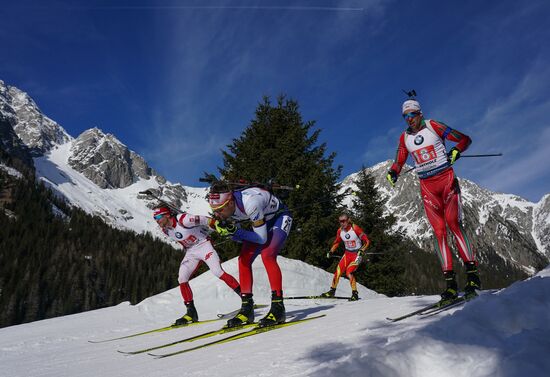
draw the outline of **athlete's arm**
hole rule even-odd
[[[340,236],[340,229],[337,230],[336,239],[334,241],[330,250],[330,252],[334,252],[338,247],[340,243],[342,240]]]
[[[403,132],[400,137],[398,146],[395,159],[390,169],[394,171],[398,176],[400,172],[401,172],[402,168],[406,161],[408,157],[409,153],[406,147],[405,142],[405,132]]]
[[[354,224],[354,226],[353,224],[354,230],[363,243],[362,247],[359,249],[362,251],[366,250],[369,246],[370,245],[370,241],[367,236],[362,229],[358,225]]]
[[[451,128],[445,124],[437,121],[431,120],[431,124],[433,129],[441,138],[457,143],[455,147],[457,149],[462,153],[468,148],[472,141],[470,137],[456,130]]]
[[[268,236],[267,226],[265,222],[265,217],[262,205],[258,200],[251,199],[245,206],[245,211],[252,222],[252,231],[245,230],[240,228],[236,231],[232,237],[235,240],[243,240],[262,245],[267,242]]]
[[[203,226],[212,228],[215,220],[211,218],[206,216],[186,214],[182,214],[178,219],[178,223],[182,226],[186,228],[191,228],[199,226]]]

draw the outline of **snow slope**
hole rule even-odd
[[[88,213],[102,217],[106,222],[115,227],[134,231],[138,233],[150,232],[166,242],[166,238],[152,218],[152,210],[146,206],[146,202],[138,197],[140,191],[159,188],[159,184],[154,177],[147,179],[141,179],[128,187],[116,189],[102,189],[82,174],[72,168],[68,163],[72,143],[65,143],[54,148],[44,156],[34,159],[37,175],[43,181],[65,196],[72,204],[76,205]],[[189,199],[181,209],[190,213],[207,215],[209,211],[208,203],[205,199],[206,188],[185,188]]]
[[[436,296],[389,298],[360,287],[361,300],[357,302],[338,300],[289,300],[285,302],[288,314],[299,317],[326,314],[324,318],[287,328],[169,358],[157,360],[145,354],[125,356],[115,350],[134,350],[166,343],[221,327],[222,321],[107,343],[91,344],[86,340],[111,338],[166,325],[182,314],[184,308],[177,288],[152,297],[134,306],[124,303],[114,307],[0,329],[0,376],[12,377],[65,376],[175,376],[416,376],[420,377],[463,376],[549,376],[550,367],[550,266],[534,277],[494,294],[485,294],[464,306],[436,316],[410,319],[390,324],[384,317],[399,315],[436,300]],[[236,308],[239,304],[238,296],[207,272],[191,281],[201,319],[214,318],[216,313]],[[281,258],[286,296],[319,293],[328,288],[332,275],[299,261]],[[254,263],[256,303],[269,303],[269,290],[265,272],[260,260]],[[227,272],[236,275],[236,259],[223,263]],[[342,280],[337,294],[350,295],[349,283]],[[203,341],[165,348],[169,352],[193,346]]]

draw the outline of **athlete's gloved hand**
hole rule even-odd
[[[451,165],[455,163],[460,157],[461,153],[456,147],[453,147],[448,153],[447,155],[450,163]]]
[[[239,228],[232,234],[231,239],[234,241],[239,242],[243,242],[244,238],[243,239],[243,235],[246,231],[241,228]]]
[[[362,257],[361,252],[358,252],[356,258],[355,257],[355,262],[358,266],[361,263],[362,259]]]
[[[394,170],[390,169],[387,174],[386,177],[392,187],[394,187],[396,182],[398,178],[398,176],[396,172]]]
[[[237,228],[235,224],[217,220],[214,224],[215,226],[215,230],[218,231],[216,232],[222,236],[228,236],[232,235],[236,232]]]

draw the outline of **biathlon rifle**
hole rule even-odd
[[[402,89],[403,92],[407,95],[409,99],[415,99],[417,94],[416,93],[414,89],[410,90],[411,91],[406,91]]]
[[[211,184],[217,183],[219,182],[227,184],[231,188],[240,191],[252,187],[257,187],[265,189],[269,191],[276,190],[281,190],[292,191],[300,188],[300,185],[291,186],[287,185],[282,185],[274,182],[273,179],[268,180],[267,183],[259,182],[252,182],[242,179],[235,181],[228,181],[221,179],[219,179],[212,174],[205,173],[205,175],[203,178],[199,178],[199,181]]]
[[[173,205],[162,199],[157,195],[156,195],[152,189],[147,189],[143,191],[138,192],[140,193],[138,194],[146,195],[153,198],[157,200],[162,204],[160,205],[170,208],[173,212],[178,213],[184,213],[179,208]]]

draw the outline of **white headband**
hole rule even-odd
[[[420,104],[418,101],[411,99],[409,99],[404,102],[402,106],[402,112],[403,114],[416,111],[421,112],[421,109]]]

